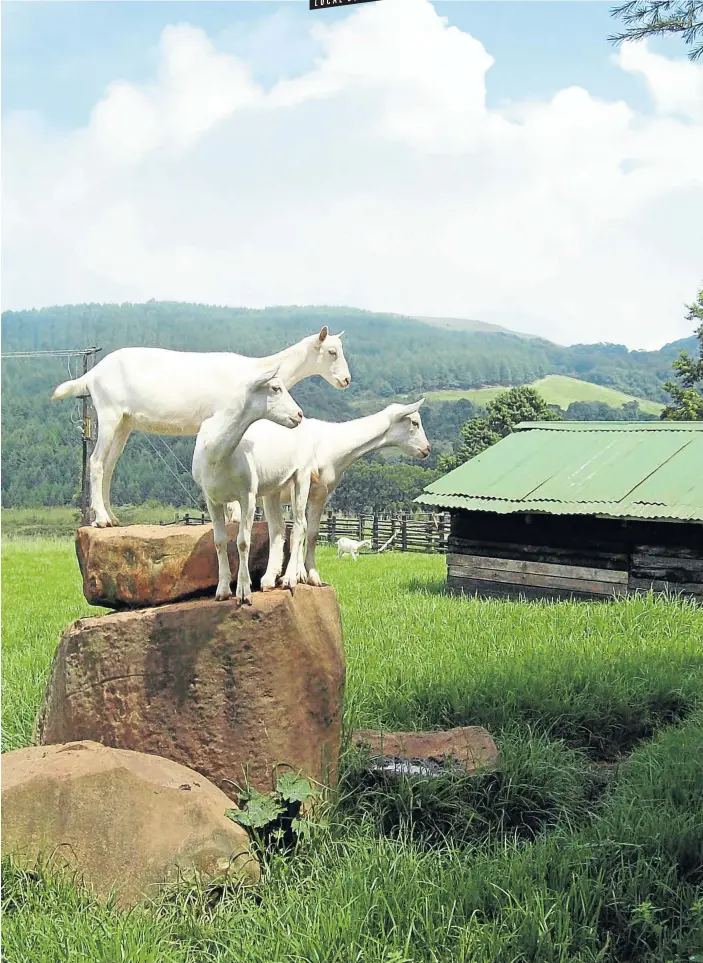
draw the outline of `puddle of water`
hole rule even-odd
[[[396,757],[382,757],[372,761],[369,768],[373,772],[390,772],[400,775],[417,775],[432,778],[437,778],[451,774],[460,770],[455,766],[450,768],[433,762],[429,760],[413,760]]]

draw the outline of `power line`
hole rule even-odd
[[[103,349],[94,346],[86,349],[43,350],[33,351],[3,352],[0,356],[4,359],[21,359],[60,357],[68,357],[66,358],[85,356],[97,353]]]
[[[157,455],[163,462],[167,469],[176,480],[194,506],[199,510],[201,507],[195,499],[190,491],[183,483],[181,479],[168,463],[161,452],[155,446],[148,434],[145,434],[146,440]],[[174,455],[167,443],[162,438],[161,440],[166,447],[169,453]],[[176,459],[181,464],[177,458]]]

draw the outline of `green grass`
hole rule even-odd
[[[703,951],[703,612],[689,603],[648,597],[609,603],[539,604],[461,599],[440,594],[445,565],[441,557],[392,554],[340,561],[323,549],[321,571],[337,590],[342,610],[348,669],[345,729],[361,726],[411,728],[482,724],[491,729],[503,755],[499,772],[436,781],[369,776],[356,752],[347,751],[340,791],[325,827],[292,859],[272,858],[257,900],[234,890],[215,897],[195,890],[122,916],[62,881],[5,866],[3,952],[8,962],[189,963],[206,959],[215,963],[518,963],[682,963]],[[3,547],[3,747],[27,745],[59,633],[73,618],[98,612],[84,603],[71,541],[16,539]]]
[[[557,375],[549,375],[529,385],[537,390],[548,404],[553,404],[565,409],[574,401],[604,402],[612,407],[619,408],[626,402],[637,400],[642,411],[653,414],[659,414],[664,405],[649,400],[635,397],[614,389],[567,376]],[[467,399],[479,405],[485,405],[507,389],[504,385],[476,389],[442,390],[426,392],[427,400],[442,401],[455,401]]]

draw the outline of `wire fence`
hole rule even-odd
[[[404,512],[342,514],[329,510],[321,521],[319,543],[335,544],[340,537],[348,537],[361,541],[370,540],[373,551],[392,550],[407,552],[446,553],[449,533],[449,513],[412,513]],[[209,516],[204,513],[185,513],[182,517],[161,525],[185,524],[190,525],[203,525],[210,524]],[[257,508],[256,517],[259,521],[263,516],[261,510]],[[287,529],[293,528],[290,516],[286,521]]]

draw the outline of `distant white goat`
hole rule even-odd
[[[193,477],[203,492],[214,529],[214,539],[218,560],[218,582],[216,600],[231,598],[231,572],[227,549],[228,540],[225,528],[225,506],[237,493],[230,474],[232,456],[247,428],[258,419],[269,419],[285,431],[300,424],[303,415],[297,404],[289,394],[281,378],[272,370],[240,382],[231,390],[227,409],[219,411],[204,421],[197,436],[192,465]],[[241,525],[238,534],[239,567],[236,596],[238,600],[251,603],[251,583],[248,565],[250,526],[247,530]]]
[[[342,558],[344,555],[349,554],[355,562],[358,558],[359,551],[363,547],[372,547],[371,541],[367,540],[357,541],[347,537],[342,537],[337,542],[338,554],[338,558]]]
[[[330,336],[326,325],[318,332],[272,356],[261,358],[251,358],[232,353],[192,353],[145,347],[127,347],[110,353],[85,375],[59,385],[54,392],[53,399],[90,395],[98,418],[98,439],[90,460],[91,507],[95,513],[94,526],[107,527],[119,524],[110,507],[110,483],[117,462],[132,430],[169,435],[192,435],[198,432],[204,420],[219,410],[229,407],[238,385],[251,376],[276,368],[286,388],[290,388],[302,379],[318,374],[337,388],[346,388],[352,379],[342,350],[341,335]]]
[[[419,411],[424,399],[409,405],[392,404],[376,414],[342,423],[305,419],[299,428],[287,432],[268,422],[258,422],[247,431],[235,455],[236,460],[245,455],[250,474],[252,498],[261,496],[269,529],[269,558],[267,570],[261,583],[264,590],[274,587],[283,565],[285,526],[281,505],[296,501],[297,495],[291,491],[291,482],[279,483],[286,475],[302,477],[309,472],[310,485],[307,509],[307,545],[303,557],[303,539],[295,537],[296,523],[295,518],[291,543],[291,560],[286,570],[285,585],[304,580],[313,585],[323,584],[315,566],[315,552],[322,514],[327,500],[337,487],[346,469],[366,453],[388,447],[397,447],[410,456],[424,458],[430,454],[430,446],[423,429]],[[237,504],[229,506],[231,519],[236,520],[242,517]],[[300,554],[296,557],[293,550],[300,544]]]

